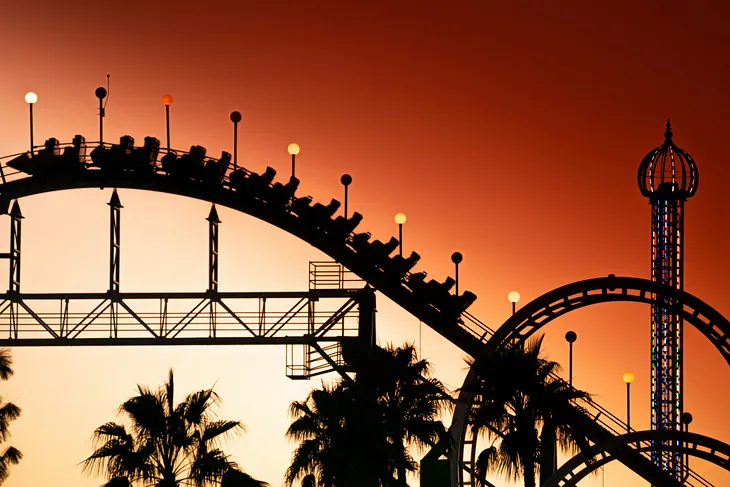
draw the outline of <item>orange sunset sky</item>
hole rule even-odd
[[[240,110],[239,164],[259,173],[269,164],[285,175],[289,170],[287,143],[298,142],[299,193],[323,201],[342,197],[341,174],[351,173],[350,208],[366,215],[359,229],[384,240],[398,231],[392,215],[405,211],[404,247],[423,256],[417,268],[438,279],[452,272],[451,252],[463,252],[459,286],[479,295],[470,312],[496,329],[509,315],[508,291],[519,290],[525,303],[562,284],[612,274],[650,278],[650,207],[637,188],[636,171],[645,153],[662,143],[665,118],[672,117],[675,142],[695,158],[701,175],[698,193],[686,205],[685,289],[730,317],[728,236],[730,72],[730,4],[720,1],[517,2],[499,1],[298,2],[109,0],[88,7],[84,1],[3,0],[0,6],[0,156],[27,150],[29,109],[22,97],[27,90],[39,94],[34,114],[36,144],[51,136],[69,142],[76,133],[98,140],[95,89],[112,77],[104,131],[107,142],[129,133],[140,143],[147,134],[165,140],[163,94],[171,93],[172,147],[182,149],[202,144],[213,157],[232,148],[231,110]],[[135,393],[135,384],[160,385],[173,366],[179,393],[214,385],[224,401],[220,416],[244,421],[249,432],[225,447],[248,473],[279,487],[295,446],[284,439],[289,402],[302,398],[321,381],[295,382],[284,377],[284,347],[14,348],[15,377],[0,385],[0,394],[23,408],[22,417],[11,425],[12,441],[26,456],[13,470],[6,486],[96,486],[104,479],[83,476],[79,464],[89,454],[92,429],[116,417],[116,406]],[[23,291],[32,292],[107,290],[109,188],[41,194],[20,200],[23,216]],[[595,394],[599,403],[625,418],[624,371],[633,371],[632,427],[649,429],[649,307],[635,304],[605,304],[571,313],[545,327],[547,355],[567,366],[566,330],[575,329],[574,385]],[[207,286],[207,203],[165,194],[122,190],[122,291],[203,291]],[[246,215],[222,207],[220,290],[306,290],[308,262],[326,257],[297,238]],[[695,416],[691,429],[730,443],[729,395],[730,369],[706,338],[687,325],[685,343],[685,408]],[[436,375],[452,388],[460,387],[466,372],[464,353],[424,326],[421,353],[435,364]],[[419,321],[379,294],[378,342],[418,342]],[[619,464],[605,469],[606,486],[647,485]],[[730,485],[730,474],[696,459],[692,465],[716,485]],[[0,221],[0,247],[6,246],[9,218]],[[601,475],[586,479],[581,486],[601,486]]]

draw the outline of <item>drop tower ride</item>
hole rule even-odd
[[[639,165],[638,184],[642,195],[649,198],[652,209],[651,216],[651,277],[654,282],[682,290],[684,282],[684,202],[696,193],[699,177],[696,164],[690,155],[674,143],[671,122],[667,120],[664,143],[647,154]],[[651,430],[681,431],[681,420],[683,409],[683,359],[682,355],[683,320],[672,308],[681,304],[668,297],[659,295],[656,300],[663,305],[653,305],[651,311]],[[653,462],[681,481],[683,474],[683,458],[681,454],[669,451],[652,453]]]

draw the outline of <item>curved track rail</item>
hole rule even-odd
[[[612,302],[636,302],[663,306],[664,301],[657,300],[656,295],[670,296],[674,302],[682,304],[671,309],[696,328],[715,346],[726,361],[730,365],[730,322],[712,307],[693,295],[643,279],[611,276],[604,278],[598,278],[575,282],[550,291],[537,298],[520,309],[492,334],[485,335],[480,353],[486,355],[507,345],[522,342],[555,319],[569,312],[591,305]],[[460,446],[460,465],[452,465],[452,477],[457,477],[461,485],[473,485],[471,473],[477,454],[477,438],[474,433],[468,431],[469,415],[474,405],[474,396],[468,389],[479,378],[476,368],[472,367],[467,375],[459,395],[452,424],[452,434]],[[593,401],[581,405],[599,426],[614,435],[619,435],[628,430],[625,423]],[[700,476],[690,473],[688,485],[709,485]],[[640,453],[648,455],[643,448]]]
[[[607,463],[617,459],[615,454],[623,448],[630,447],[637,451],[643,452],[660,451],[676,451],[682,454],[702,459],[712,463],[730,472],[730,445],[715,439],[694,433],[686,432],[660,431],[639,431],[615,437],[595,445],[585,454],[578,454],[561,466],[542,487],[574,487],[585,477]],[[675,448],[669,448],[665,442],[678,442],[679,446]]]

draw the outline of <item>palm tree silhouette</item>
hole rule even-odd
[[[285,478],[287,486],[308,474],[316,475],[316,484],[322,487],[379,486],[407,487],[406,474],[417,470],[417,465],[409,451],[412,446],[418,449],[434,444],[448,435],[438,415],[454,402],[444,387],[437,379],[430,378],[431,366],[426,360],[418,360],[414,346],[408,344],[402,347],[375,348],[372,353],[352,362],[357,375],[354,381],[340,381],[334,386],[312,391],[305,401],[292,403],[290,413],[294,420],[287,432],[289,438],[299,443]]]
[[[554,374],[561,369],[557,362],[547,360],[541,355],[542,336],[528,342],[526,348],[521,346],[508,347],[478,361],[476,365],[480,372],[480,381],[472,387],[476,398],[476,407],[472,417],[472,427],[476,433],[486,432],[492,441],[491,446],[480,453],[475,464],[475,477],[480,481],[488,472],[497,471],[513,481],[523,477],[525,487],[534,487],[536,483],[536,471],[541,470],[541,485],[551,473],[555,439],[563,450],[570,451],[589,448],[588,440],[581,432],[577,421],[583,414],[582,408],[570,402],[586,400],[590,396],[585,392],[574,389]]]
[[[108,480],[104,487],[126,487],[139,483],[161,487],[176,487],[182,485],[192,485],[199,487],[218,485],[229,487],[265,487],[267,483],[256,480],[239,470],[238,466],[219,447],[220,441],[233,434],[240,434],[246,430],[240,421],[216,420],[210,408],[221,401],[212,388],[192,392],[180,404],[174,405],[174,377],[171,369],[168,378],[163,386],[154,391],[145,386],[138,385],[138,394],[124,402],[120,408],[131,424],[130,431],[123,425],[109,422],[97,428],[92,437],[96,449],[92,455],[83,462],[83,468],[86,473],[106,476]]]
[[[9,423],[19,417],[21,412],[20,408],[12,403],[8,402],[0,405],[0,442],[6,441],[9,436]],[[22,453],[14,447],[10,446],[0,456],[0,484],[4,482],[9,476],[9,466],[18,464],[22,457]],[[0,349],[0,380],[7,380],[13,375],[11,355],[9,349]]]

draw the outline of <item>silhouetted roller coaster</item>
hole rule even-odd
[[[63,293],[45,295],[21,293],[19,284],[20,210],[12,201],[34,194],[76,188],[128,188],[182,195],[229,207],[270,223],[314,246],[363,280],[367,289],[376,289],[477,360],[500,348],[526,340],[531,334],[554,319],[578,308],[607,302],[628,301],[667,306],[658,296],[673,296],[671,308],[708,338],[730,365],[730,323],[712,307],[688,293],[642,279],[611,276],[572,283],[548,292],[520,309],[495,332],[467,311],[477,297],[473,292],[453,293],[454,278],[429,279],[425,271],[414,271],[420,257],[415,251],[406,257],[394,253],[400,243],[394,236],[384,243],[367,232],[357,232],[364,217],[359,213],[336,215],[342,203],[334,199],[324,204],[296,194],[300,181],[293,176],[276,182],[276,171],[269,166],[261,175],[231,163],[231,154],[224,151],[218,159],[209,157],[205,148],[193,145],[188,152],[160,148],[159,139],[147,136],[142,147],[135,147],[132,136],[122,136],[118,144],[88,143],[79,135],[66,145],[51,137],[37,150],[0,158],[0,212],[9,213],[19,231],[11,234],[11,252],[3,255],[11,261],[10,289],[0,297],[0,335],[0,346],[84,345],[85,333],[102,312],[87,313],[73,326],[63,312],[41,316],[26,303],[35,299],[92,299]],[[355,304],[359,306],[360,331],[349,334],[365,346],[374,345],[372,314],[375,299],[333,290],[330,296],[356,300],[321,320],[303,327],[299,338],[273,338],[287,323],[288,310],[269,325],[260,309],[256,315],[263,325],[256,329],[229,308],[226,312],[236,330],[213,327],[221,315],[216,311],[204,316],[199,309],[224,305],[225,299],[265,298],[261,293],[222,293],[212,283],[206,293],[186,293],[186,299],[202,299],[195,309],[169,327],[161,311],[152,327],[137,313],[130,321],[139,327],[125,337],[117,324],[104,322],[113,332],[109,337],[90,337],[86,344],[108,344],[265,343],[294,343],[318,347],[317,339],[341,340],[329,335]],[[617,459],[655,486],[709,486],[708,482],[687,467],[683,484],[652,463],[651,453],[657,432],[626,433],[627,425],[592,400],[579,406],[584,413],[583,428],[594,444],[594,460],[589,468],[585,458],[577,456],[554,474],[548,485],[573,485],[596,465]],[[476,401],[467,386],[480,378],[473,367],[458,398],[451,429],[453,448],[447,438],[433,449],[449,457],[451,486],[491,485],[487,479],[477,479],[474,474],[478,438],[469,429],[471,411]],[[727,444],[697,435],[683,435],[684,453],[699,456],[728,470]],[[110,289],[93,297],[108,302],[104,310],[120,306],[133,299],[156,299],[167,304],[174,293],[121,293],[110,277]],[[206,320],[205,336],[195,336],[194,320]],[[313,290],[300,296],[290,293],[286,297],[317,301],[308,293],[324,292]],[[345,371],[340,361],[329,359],[329,370]],[[36,327],[29,337],[22,331],[32,325]],[[701,445],[710,445],[711,451],[697,452]],[[211,229],[218,224],[210,213]],[[20,318],[25,309],[26,321]]]

